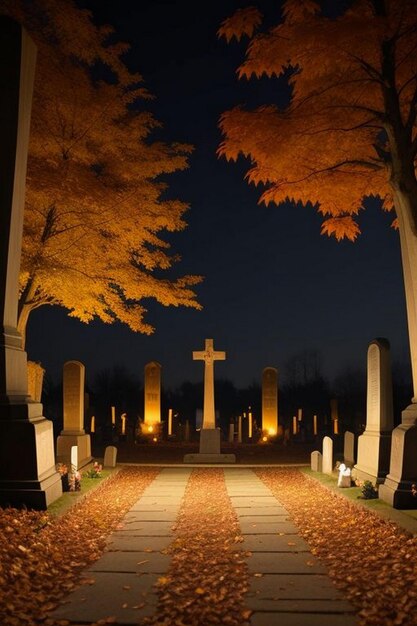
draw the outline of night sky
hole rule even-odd
[[[286,360],[299,351],[314,349],[322,353],[324,374],[331,379],[347,366],[365,367],[368,342],[377,337],[387,337],[391,343],[394,361],[409,362],[408,341],[398,234],[389,227],[393,216],[384,214],[374,202],[359,220],[364,233],[354,245],[320,236],[321,219],[311,207],[258,205],[259,191],[244,182],[245,161],[233,165],[215,156],[221,138],[217,125],[221,113],[241,102],[251,107],[266,102],[284,103],[289,91],[281,80],[238,82],[234,71],[243,57],[244,43],[228,45],[215,36],[221,21],[246,4],[238,0],[189,2],[83,0],[82,5],[91,8],[98,22],[113,24],[120,38],[133,46],[126,59],[131,69],[141,71],[146,85],[158,98],[149,106],[164,125],[163,139],[191,143],[196,147],[188,171],[169,177],[171,195],[189,203],[188,230],[168,237],[183,260],[174,267],[174,274],[203,274],[206,280],[197,289],[203,310],[164,308],[149,301],[148,321],[157,328],[151,337],[135,334],[121,324],[110,326],[98,322],[87,325],[67,317],[64,309],[45,307],[33,313],[29,323],[27,347],[29,359],[40,361],[54,380],[59,379],[64,361],[74,358],[85,363],[89,381],[98,370],[120,364],[142,379],[144,363],[155,359],[162,364],[163,385],[171,389],[185,380],[200,381],[204,372],[201,363],[192,361],[192,351],[203,349],[205,338],[214,338],[214,348],[227,351],[227,360],[216,365],[216,376],[232,380],[239,388],[259,380],[264,366],[276,366],[283,372]],[[257,4],[271,16],[276,13],[278,4],[270,1]]]

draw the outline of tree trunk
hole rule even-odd
[[[412,404],[417,403],[417,237],[414,230],[413,215],[413,199],[407,191],[395,189],[394,194],[395,205],[398,218],[405,291],[409,334],[413,387],[413,393]]]

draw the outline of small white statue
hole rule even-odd
[[[339,474],[337,486],[340,487],[350,487],[351,485],[351,469],[348,467],[343,463],[341,463],[338,469],[339,469]]]

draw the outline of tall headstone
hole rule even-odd
[[[36,59],[36,47],[22,27],[8,17],[0,16],[0,250],[0,313],[1,317],[0,336],[0,504],[44,509],[62,494],[62,484],[60,476],[55,467],[52,423],[42,416],[42,405],[37,402],[32,402],[28,396],[27,356],[23,349],[21,337],[17,330],[17,316],[21,249],[27,158],[33,85]]]
[[[200,434],[200,439],[199,454],[186,454],[183,462],[235,462],[235,455],[229,454],[221,454],[220,447],[220,429],[216,428],[215,415],[214,382],[214,361],[227,359],[225,351],[214,351],[213,339],[205,339],[205,351],[193,351],[193,360],[201,360],[205,363],[204,386],[203,422]]]
[[[276,368],[271,367],[267,367],[263,369],[262,378],[262,430],[267,432],[270,435],[275,435],[278,431],[278,373]]]
[[[354,433],[349,431],[344,432],[344,461],[345,465],[349,467],[353,467],[355,460],[354,448],[355,444],[355,438]]]
[[[367,356],[367,401],[366,424],[365,432],[358,439],[358,456],[354,471],[355,478],[362,480],[368,480],[374,483],[382,483],[389,470],[389,466],[391,442],[391,432],[393,428],[393,409],[392,386],[390,359],[390,348],[388,340],[379,338],[370,343]]]
[[[235,425],[233,421],[232,420],[229,424],[229,438],[228,436],[229,443],[233,443],[234,441],[235,429]]]
[[[144,409],[144,414],[145,432],[147,427],[152,427],[152,431],[159,429],[161,421],[161,365],[154,361],[145,364],[144,379],[144,392],[145,396]]]
[[[78,450],[78,467],[81,468],[90,462],[92,458],[91,453],[91,440],[90,435],[85,433],[84,426],[84,399],[85,367],[81,362],[75,361],[69,361],[64,364],[63,373],[63,430],[57,440],[57,456],[60,461],[67,462],[70,458],[71,450],[72,446],[77,446]]]
[[[323,437],[322,456],[322,472],[331,475],[333,472],[333,442],[331,438],[327,436]]]

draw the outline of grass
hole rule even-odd
[[[102,470],[101,476],[98,478],[92,478],[82,477],[81,484],[81,491],[75,492],[64,492],[63,495],[48,506],[48,513],[55,517],[62,515],[77,503],[81,501],[87,494],[97,488],[106,480],[119,471],[119,467],[114,469],[110,469]]]
[[[301,472],[320,483],[327,488],[357,505],[373,511],[380,516],[397,524],[412,534],[417,535],[417,510],[401,510],[395,509],[385,502],[379,499],[367,499],[359,498],[362,494],[360,487],[341,488],[337,487],[337,477],[328,475],[313,471],[309,468],[301,468]]]

